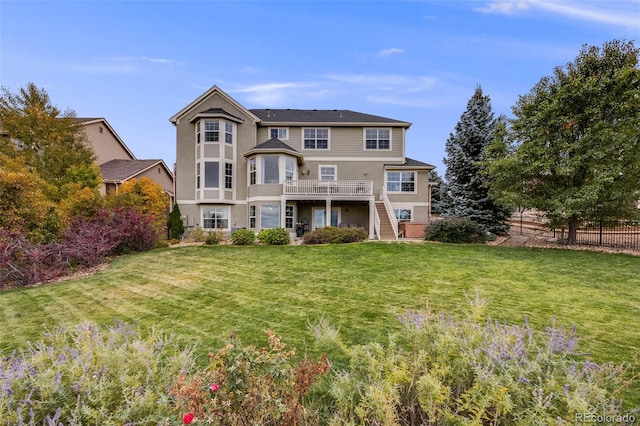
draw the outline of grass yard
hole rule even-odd
[[[153,325],[174,333],[186,342],[198,342],[204,360],[208,352],[216,350],[231,332],[236,331],[245,342],[262,345],[266,342],[263,330],[272,329],[299,352],[314,351],[308,324],[324,316],[341,329],[342,339],[351,344],[383,339],[398,326],[396,315],[428,305],[434,310],[460,315],[466,296],[474,297],[476,288],[488,304],[488,313],[493,319],[521,324],[525,315],[536,329],[541,330],[556,317],[558,323],[570,328],[574,323],[583,337],[582,348],[596,360],[632,361],[640,347],[640,258],[627,255],[576,251],[426,243],[368,243],[325,246],[194,246],[162,249],[117,259],[106,269],[91,276],[43,286],[0,293],[0,350],[6,353],[40,337],[45,328],[63,324],[71,325],[86,319],[110,324],[116,319],[137,324],[144,330]]]

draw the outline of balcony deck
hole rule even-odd
[[[321,199],[325,199],[329,198],[336,199],[370,199],[373,195],[373,182],[364,180],[351,181],[343,180],[330,181],[308,180],[293,180],[283,182],[283,194],[290,199],[306,199],[310,198]]]

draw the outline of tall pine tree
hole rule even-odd
[[[443,215],[449,217],[460,217],[467,218],[479,224],[487,231],[497,235],[504,234],[509,230],[508,220],[512,212],[511,208],[496,203],[493,197],[489,193],[482,167],[486,148],[491,144],[495,135],[497,122],[493,115],[490,98],[484,95],[479,85],[467,105],[467,109],[462,115],[455,128],[455,132],[449,136],[445,148],[447,156],[443,161],[447,168],[445,174],[445,193],[440,201]]]

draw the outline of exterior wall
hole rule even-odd
[[[122,145],[118,139],[103,122],[98,122],[96,123],[85,124],[84,127],[89,142],[96,156],[96,164],[102,164],[115,159],[135,159]]]
[[[143,177],[147,177],[151,179],[155,182],[162,186],[165,191],[172,193],[173,191],[173,182],[170,176],[162,165],[158,165],[151,168],[138,175],[136,178],[138,179]]]
[[[360,127],[332,127],[328,124],[319,123],[319,125],[299,127],[288,127],[288,140],[284,140],[285,143],[304,155],[305,160],[312,160],[316,157],[334,157],[338,159],[342,157],[349,157],[353,160],[363,161],[363,154],[368,159],[388,162],[393,161],[403,161],[404,128],[390,128],[383,125]],[[391,129],[391,150],[364,150],[364,128]],[[303,148],[303,128],[329,128],[329,150],[312,150]],[[264,142],[270,138],[268,126],[258,128],[258,143]]]
[[[332,127],[327,123],[305,126],[286,126],[266,123],[258,124],[253,121],[254,117],[223,94],[215,91],[197,104],[182,112],[176,123],[176,199],[185,218],[185,227],[203,226],[202,211],[209,206],[225,206],[230,209],[229,228],[249,228],[249,212],[251,207],[256,207],[256,231],[261,227],[260,208],[265,205],[278,205],[280,209],[280,223],[284,222],[284,208],[282,183],[248,185],[248,159],[243,155],[258,145],[269,140],[271,127],[288,127],[288,138],[281,140],[303,156],[302,164],[296,163],[295,180],[320,180],[320,166],[336,166],[336,180],[364,180],[373,182],[374,197],[379,200],[381,190],[386,184],[385,166],[404,164],[405,128],[381,125],[367,126],[344,126]],[[200,143],[201,148],[197,148],[195,136],[195,123],[189,122],[199,114],[213,108],[221,108],[245,121],[235,124],[235,139],[233,147],[225,144],[223,135],[225,116],[216,117],[221,123],[221,143]],[[412,222],[428,222],[429,215],[427,171],[402,168],[397,171],[417,171],[416,192],[408,194],[390,193],[389,198],[394,208],[410,208],[412,212]],[[233,190],[212,189],[196,191],[196,163],[208,159],[220,162],[220,168],[225,158],[233,162]],[[360,226],[368,230],[370,223],[369,201],[347,201],[331,200],[331,207],[339,210],[339,226]],[[295,235],[296,225],[305,218],[312,230],[314,208],[326,208],[327,202],[323,200],[295,200],[287,199],[286,204],[294,207],[293,227],[288,230]],[[329,150],[304,150],[302,138],[304,128],[329,128]],[[391,129],[391,150],[364,150],[366,128]],[[264,152],[268,155],[286,156],[285,152],[280,153]],[[256,171],[259,182],[261,182],[259,163]],[[258,160],[262,154],[257,150],[255,155]]]

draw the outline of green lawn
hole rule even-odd
[[[203,356],[214,350],[235,330],[245,342],[264,344],[264,330],[272,329],[300,351],[312,350],[312,340],[307,324],[323,316],[340,328],[344,340],[349,343],[362,343],[374,339],[382,340],[399,325],[395,315],[428,305],[434,310],[457,314],[476,289],[488,301],[491,318],[520,324],[525,314],[536,328],[541,330],[556,316],[558,323],[570,328],[574,323],[584,338],[582,347],[597,360],[631,361],[640,346],[640,334],[635,326],[640,320],[640,257],[603,253],[483,246],[407,243],[368,243],[339,246],[196,246],[162,249],[116,259],[107,269],[89,277],[38,287],[0,293],[0,349],[6,353],[40,337],[45,327],[61,324],[73,324],[86,319],[108,324],[117,319],[138,324],[143,330],[155,324],[163,330],[172,331],[182,339],[202,345]]]

